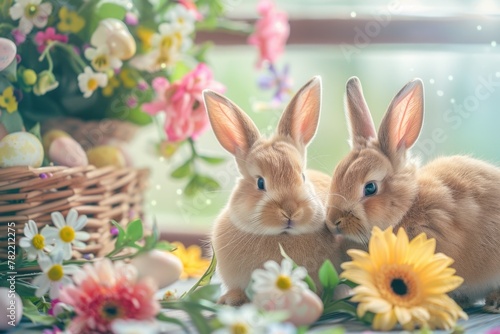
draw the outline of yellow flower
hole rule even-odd
[[[131,70],[129,69],[124,69],[120,72],[119,76],[125,88],[133,88],[136,86],[137,82],[134,77]]]
[[[155,33],[154,31],[150,29],[143,26],[139,26],[137,29],[136,33],[142,44],[143,51],[146,51],[152,48],[152,38]]]
[[[207,269],[210,263],[209,259],[202,258],[202,252],[200,247],[196,245],[192,245],[187,248],[180,242],[174,242],[173,245],[177,247],[177,249],[171,253],[175,255],[180,259],[183,264],[183,272],[180,277],[181,279],[186,278],[195,277],[193,278],[199,277],[203,275]]]
[[[418,327],[440,328],[449,329],[453,328],[458,318],[467,319],[467,314],[446,294],[462,284],[463,279],[455,275],[455,270],[449,267],[454,262],[451,258],[441,253],[435,254],[436,239],[428,239],[424,233],[420,234],[410,242],[406,233],[401,227],[395,236],[391,227],[384,231],[375,226],[372,232],[372,236],[369,243],[369,253],[359,250],[352,249],[347,252],[354,260],[341,265],[344,270],[341,276],[358,284],[353,290],[354,294],[351,300],[359,303],[357,311],[359,317],[364,316],[367,311],[375,313],[372,325],[375,330],[390,330],[399,322],[407,331]]]
[[[0,94],[0,107],[2,107],[6,109],[8,113],[12,113],[17,110],[18,106],[18,103],[15,96],[14,95],[14,90],[12,86],[8,86],[3,92],[1,96]]]
[[[112,96],[114,92],[114,90],[120,86],[120,81],[115,77],[113,76],[109,78],[107,86],[102,89],[102,94],[107,97]]]
[[[82,30],[85,25],[85,21],[83,17],[79,16],[77,12],[73,11],[69,11],[64,5],[59,11],[59,17],[60,21],[57,26],[58,30],[62,32],[68,32],[77,33]]]

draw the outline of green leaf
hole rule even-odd
[[[220,295],[220,287],[219,283],[214,285],[206,285],[199,288],[188,295],[189,300],[197,302],[197,301],[202,300],[208,300],[212,302],[216,301]]]
[[[171,244],[166,241],[160,241],[155,245],[155,249],[171,252],[177,249],[174,245]]]
[[[170,77],[170,82],[174,82],[183,78],[186,74],[190,72],[191,68],[188,66],[187,66],[185,62],[179,61],[181,62],[177,62],[175,67],[174,68]]]
[[[185,178],[191,175],[192,175],[193,169],[192,160],[190,159],[184,163],[173,171],[170,175],[172,178],[179,179]]]
[[[116,221],[112,220],[111,222],[118,230],[118,234],[117,238],[115,242],[115,250],[123,248],[125,246],[126,234],[127,234],[123,227],[118,223]]]
[[[198,185],[202,188],[208,191],[214,191],[220,189],[220,185],[216,180],[211,177],[202,175],[198,175],[197,178]]]
[[[206,318],[202,315],[201,310],[200,312],[198,308],[195,308],[190,305],[186,305],[186,311],[189,315],[193,324],[194,324],[199,334],[209,334],[213,331],[212,330],[208,324],[208,322]]]
[[[130,222],[127,228],[127,232],[126,234],[128,243],[127,244],[129,245],[134,243],[139,240],[143,237],[143,227],[141,219],[137,219],[131,222]]]
[[[55,323],[56,319],[53,317],[40,313],[38,309],[30,299],[26,298],[22,298],[23,306],[23,316],[24,316],[31,320],[33,323],[47,325],[51,325]]]
[[[319,279],[324,289],[333,291],[338,284],[339,282],[339,278],[337,273],[333,265],[330,260],[326,260],[322,265],[319,270],[318,275],[319,273]]]
[[[201,186],[198,182],[198,176],[196,175],[194,175],[187,184],[184,189],[184,194],[189,197],[193,197],[195,195],[201,190]]]
[[[189,333],[189,329],[186,324],[185,324],[181,321],[179,319],[166,316],[165,314],[160,312],[157,316],[157,319],[161,321],[172,323],[179,325],[184,331],[184,332]]]
[[[188,296],[195,291],[198,287],[202,287],[208,285],[210,282],[216,270],[217,260],[212,246],[212,254],[213,254],[210,265],[209,266],[206,271],[200,278],[186,294],[186,296]]]
[[[224,162],[225,162],[225,158],[216,157],[212,157],[201,155],[197,156],[205,162],[209,164],[215,165],[220,164]]]
[[[40,126],[40,123],[36,123],[28,132],[32,134],[37,137],[40,141],[41,143],[42,141]]]
[[[119,20],[123,20],[125,16],[127,9],[122,6],[112,2],[111,1],[101,0],[100,4],[97,7],[96,14],[102,19],[110,18],[114,18]]]
[[[317,291],[316,285],[315,284],[311,277],[308,275],[307,275],[304,280],[308,286],[310,290],[316,293]],[[283,257],[290,260],[293,264],[293,269],[297,268],[298,266],[286,253],[283,248],[281,244],[279,244],[280,252]]]
[[[0,124],[3,124],[5,128],[8,133],[19,132],[24,130],[24,125],[23,120],[19,112],[15,111],[12,113],[7,112],[5,109],[0,108],[1,112],[0,120]]]

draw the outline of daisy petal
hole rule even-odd
[[[75,233],[75,239],[82,241],[86,241],[90,239],[90,234],[86,232],[82,231],[79,231]]]
[[[78,217],[78,213],[76,209],[70,209],[66,218],[66,225],[70,226],[74,228]]]
[[[76,223],[74,227],[74,230],[77,231],[81,230],[86,224],[88,220],[87,216],[86,215],[82,215],[80,216],[79,216]]]
[[[55,226],[60,229],[66,225],[66,222],[63,215],[59,212],[52,212],[51,215],[52,220]]]

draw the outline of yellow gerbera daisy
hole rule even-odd
[[[180,277],[181,279],[186,278],[194,277],[195,278],[202,276],[205,272],[210,264],[210,260],[202,257],[202,252],[200,247],[196,245],[192,245],[186,248],[182,243],[178,242],[174,242],[171,244],[177,247],[176,251],[171,252],[175,255],[180,259],[183,264],[183,271]]]
[[[407,331],[418,327],[440,328],[449,329],[453,328],[458,318],[468,319],[466,313],[446,294],[462,284],[463,279],[455,275],[455,270],[449,267],[455,261],[442,253],[435,254],[436,239],[428,239],[424,233],[420,234],[410,242],[404,229],[399,229],[396,237],[391,227],[384,231],[375,226],[372,232],[372,236],[369,243],[369,253],[361,250],[352,249],[347,252],[354,260],[341,265],[344,270],[341,276],[358,284],[353,290],[354,294],[351,300],[359,303],[357,311],[359,317],[364,316],[367,311],[375,313],[372,327],[376,330],[390,330],[399,322]]]
[[[12,86],[9,86],[4,90],[0,96],[0,107],[4,108],[6,109],[8,113],[12,113],[17,110],[18,106],[18,103],[14,94],[14,90]]]

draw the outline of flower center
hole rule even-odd
[[[285,275],[279,275],[276,281],[276,286],[281,290],[285,291],[290,289],[292,285],[292,283],[290,277]]]
[[[33,4],[31,4],[25,7],[25,16],[29,18],[32,18],[37,14],[38,10],[38,6]]]
[[[242,323],[236,323],[232,325],[230,329],[231,334],[245,334],[249,333],[248,326]]]
[[[404,307],[410,307],[420,302],[421,296],[421,284],[418,275],[415,271],[412,266],[405,264],[393,264],[391,265],[383,265],[380,270],[375,279],[375,283],[384,299],[386,299],[391,304]]]
[[[63,267],[59,264],[54,264],[49,270],[47,274],[47,277],[52,281],[60,281],[63,276]]]
[[[403,279],[397,278],[395,279],[393,279],[390,285],[394,293],[395,293],[398,295],[403,296],[407,294],[408,292],[408,288],[406,284]]]
[[[88,80],[87,86],[90,91],[93,91],[97,89],[98,85],[98,83],[96,79],[92,78]]]
[[[61,240],[62,240],[67,243],[69,243],[73,241],[75,237],[75,232],[73,228],[69,226],[63,226],[65,227],[61,228],[59,233]]]
[[[102,317],[105,319],[110,321],[123,316],[123,311],[116,303],[112,302],[108,302],[104,304],[103,305],[100,311]]]
[[[101,55],[100,55],[94,58],[93,62],[96,68],[102,69],[103,68],[107,67],[109,62],[108,61],[108,56],[105,54]]]
[[[160,48],[164,50],[170,50],[172,46],[174,43],[174,36],[172,35],[168,36],[166,36],[162,39],[160,44]]]
[[[45,246],[44,241],[45,237],[40,234],[36,234],[33,238],[32,240],[32,244],[35,249],[40,250],[44,248]]]

